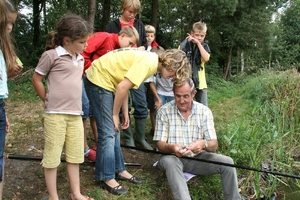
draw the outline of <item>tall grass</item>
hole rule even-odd
[[[234,111],[230,114],[236,113],[236,116],[232,115],[227,120],[222,117],[216,117],[216,129],[223,134],[219,134],[219,140],[221,151],[233,157],[236,163],[261,169],[262,165],[267,166],[267,170],[276,171],[283,173],[299,174],[299,147],[300,125],[299,121],[300,107],[299,103],[300,91],[300,76],[295,70],[285,71],[286,72],[265,71],[261,72],[254,77],[243,79],[244,84],[233,86],[236,88],[234,96],[241,96],[241,99],[234,98],[238,101],[231,102],[232,99],[227,99],[226,103],[222,102],[222,104]],[[254,173],[250,171],[238,170],[240,179],[245,180],[241,186],[242,192],[257,199],[263,196],[270,197],[274,194],[279,185],[284,184],[294,186],[295,181],[283,177],[267,176],[263,179],[259,173]],[[219,104],[213,104],[214,115],[223,114]],[[243,108],[240,114],[238,111],[240,106]],[[220,87],[217,91],[221,91]]]

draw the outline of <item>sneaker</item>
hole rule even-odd
[[[92,161],[96,161],[96,151],[94,149],[90,149],[89,153],[85,156],[88,160]]]
[[[95,151],[97,151],[97,146],[93,146],[91,149]]]

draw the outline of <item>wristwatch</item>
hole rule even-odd
[[[204,149],[206,149],[208,147],[208,143],[206,139],[204,139],[204,143],[205,141],[204,145]]]

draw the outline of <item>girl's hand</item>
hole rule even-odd
[[[9,75],[8,73],[8,78],[12,78],[18,75],[18,73],[19,75],[23,68],[23,66],[22,66],[18,64],[19,65],[15,65],[13,70]]]
[[[123,129],[127,129],[129,126],[130,121],[129,118],[128,112],[124,112],[126,113],[122,112],[123,113],[125,114],[122,114],[122,119],[121,128]]]
[[[114,128],[114,132],[115,131],[119,130],[119,115],[117,114],[118,115],[113,115]]]
[[[8,133],[10,129],[10,125],[11,126],[7,117],[6,118],[6,133]]]

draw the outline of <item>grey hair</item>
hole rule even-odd
[[[181,86],[185,84],[188,84],[190,87],[191,88],[190,91],[192,94],[194,92],[196,88],[195,89],[195,85],[192,79],[191,78],[187,78],[187,79],[179,84],[176,84],[176,82],[174,82],[173,87],[173,92],[175,92],[175,87],[177,86]]]

